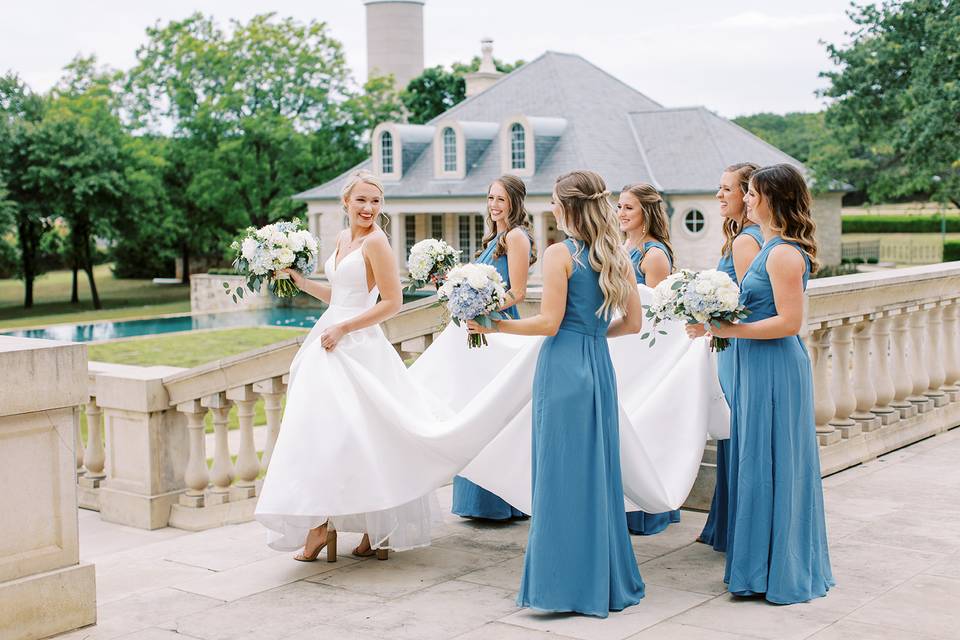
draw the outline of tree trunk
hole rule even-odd
[[[76,255],[74,255],[72,262],[72,279],[71,304],[79,304],[78,287],[78,275],[79,267]]]
[[[34,278],[32,274],[25,276],[24,281],[25,292],[24,305],[25,308],[32,308],[34,303],[33,298],[33,290]]]
[[[189,243],[185,240],[182,245],[182,284],[190,284],[190,256]]]
[[[103,308],[98,293],[94,277],[92,258],[92,253],[90,250],[90,242],[87,238],[84,243],[84,252],[85,264],[84,269],[87,275],[93,303],[94,309],[98,310]]]

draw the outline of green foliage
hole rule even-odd
[[[831,277],[852,274],[857,272],[856,264],[848,263],[837,265],[827,265],[821,266],[819,270],[809,277],[812,279]]]
[[[736,118],[732,121],[805,164],[818,155],[820,149],[826,142],[828,134],[824,121],[824,112],[806,113],[795,112],[784,115],[769,113],[760,113]]]
[[[931,216],[909,215],[843,215],[842,220],[842,233],[939,233],[941,229],[941,217],[936,215]],[[946,231],[950,233],[960,232],[960,216],[952,215],[946,217]]]
[[[229,34],[199,12],[184,20],[148,29],[149,42],[137,51],[138,62],[126,78],[133,112],[142,126],[156,130],[163,123],[172,123],[178,140],[170,160],[176,175],[170,177],[187,194],[178,207],[194,229],[206,228],[220,220],[219,228],[228,234],[247,224],[258,226],[299,213],[303,207],[291,201],[290,196],[335,175],[362,156],[364,134],[378,119],[399,113],[399,101],[381,82],[367,85],[372,91],[359,97],[352,87],[341,44],[328,35],[326,23],[314,21],[304,24],[290,18],[278,19],[272,14],[255,15],[248,23],[232,22]],[[189,249],[203,253],[208,237]]]
[[[820,74],[831,82],[822,95],[834,99],[825,116],[832,143],[812,164],[817,175],[842,176],[876,202],[921,194],[960,207],[960,128],[957,116],[960,110],[960,3],[937,0],[886,0],[862,6],[854,5],[848,14],[857,27],[851,32],[849,45],[827,45],[828,52],[837,69]]]
[[[944,242],[943,257],[943,262],[960,261],[960,240],[948,240]]]
[[[436,117],[465,99],[466,86],[464,75],[479,70],[481,58],[476,56],[467,64],[457,62],[452,64],[450,70],[437,66],[426,69],[421,75],[411,80],[400,96],[408,115],[409,123],[422,124]],[[512,64],[494,58],[494,65],[501,73],[509,73],[523,65],[525,61],[519,60]]]

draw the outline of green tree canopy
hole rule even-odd
[[[881,3],[853,7],[848,13],[855,25],[849,45],[828,45],[828,53],[838,69],[823,73],[831,85],[822,94],[834,100],[825,117],[832,141],[814,167],[820,174],[843,175],[847,180],[864,189],[871,200],[880,201],[923,194],[960,206],[960,30],[960,3],[947,0],[886,0]]]

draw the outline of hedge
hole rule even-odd
[[[944,242],[943,257],[943,262],[960,261],[960,240],[948,240]]]
[[[941,217],[937,215],[928,216],[910,215],[843,215],[842,220],[842,233],[939,233],[941,229]],[[946,220],[946,232],[960,232],[960,215],[947,215]]]

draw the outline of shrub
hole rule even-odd
[[[926,216],[914,215],[844,215],[842,219],[842,233],[939,233],[941,229],[941,217],[937,215]],[[960,232],[960,215],[947,215],[946,220],[946,232]]]
[[[870,256],[872,257],[868,257],[866,262],[869,264],[878,264],[880,260],[876,257]]]
[[[960,261],[960,240],[948,240],[944,242],[943,257],[943,262]]]
[[[811,276],[811,278],[821,278],[852,274],[858,272],[855,264],[846,263],[848,264],[834,265],[826,265],[821,267],[819,271]]]

